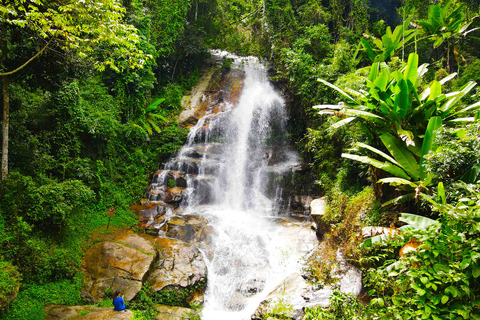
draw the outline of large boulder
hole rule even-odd
[[[69,319],[82,320],[128,320],[133,319],[134,315],[132,311],[128,310],[122,311],[115,311],[113,307],[109,308],[101,308],[90,306],[74,306],[54,305],[50,305],[45,308],[45,313],[46,315],[45,320],[65,320]]]
[[[203,302],[203,295],[207,274],[207,268],[200,252],[196,247],[179,240],[166,238],[151,238],[159,253],[158,258],[148,278],[148,282],[152,289],[157,295],[164,291],[174,290],[178,296],[185,300],[181,302],[186,305],[194,301]]]
[[[86,251],[83,260],[83,267],[85,271],[85,287],[84,296],[90,300],[95,301],[102,299],[107,291],[114,292],[118,290],[122,292],[126,301],[133,299],[142,287],[142,283],[146,280],[148,272],[156,256],[156,252],[152,244],[138,235],[131,232],[127,232],[117,236],[113,241],[105,241],[94,245]]]

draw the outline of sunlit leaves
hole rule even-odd
[[[38,0],[29,2],[28,7],[24,1],[15,1],[0,5],[0,19],[4,22],[22,28],[28,28],[47,40],[54,39],[59,46],[65,49],[75,50],[82,57],[92,56],[94,50],[101,50],[102,54],[96,57],[95,66],[102,71],[107,66],[117,71],[128,68],[135,68],[142,67],[150,56],[141,51],[138,47],[139,39],[136,28],[128,24],[123,23],[123,17],[125,10],[117,0],[100,1],[96,0],[72,1],[48,3]]]

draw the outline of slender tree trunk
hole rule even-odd
[[[2,76],[3,92],[3,110],[2,133],[2,157],[1,176],[1,180],[6,181],[8,177],[8,146],[9,138],[8,134],[9,124],[9,91],[8,76]],[[3,53],[3,60],[5,64],[7,57],[7,42],[8,41],[4,40],[2,49]]]

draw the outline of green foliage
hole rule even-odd
[[[287,302],[288,301],[284,298],[279,298],[270,302],[267,310],[265,314],[262,318],[265,319],[272,319],[270,318],[279,319],[286,319],[291,318],[291,314],[293,313],[293,306]]]
[[[48,3],[31,3],[27,5],[22,3],[6,3],[0,5],[0,11],[2,22],[12,27],[26,29],[35,33],[40,37],[47,40],[49,44],[55,39],[61,48],[77,51],[80,57],[92,56],[92,52],[100,45],[106,45],[111,50],[105,50],[96,62],[97,69],[104,70],[106,65],[116,70],[125,69],[131,67],[141,67],[149,57],[136,47],[139,41],[137,30],[129,24],[124,24],[122,20],[125,10],[118,1],[101,1],[89,0],[80,4],[75,2],[59,3],[54,2]]]
[[[12,217],[22,217],[27,223],[31,223],[41,230],[49,230],[52,228],[58,230],[65,227],[73,214],[82,214],[82,211],[94,200],[94,193],[80,181],[72,180],[59,183],[52,182],[52,183],[41,185],[36,184],[30,177],[25,177],[21,175],[13,173],[7,183],[5,187],[6,192],[2,193],[3,212]]]
[[[134,311],[135,317],[134,319],[151,320],[155,320],[157,317],[158,311],[156,306],[156,302],[154,300],[149,294],[152,288],[145,284],[144,284],[139,292],[133,300],[128,303],[128,308]]]
[[[201,281],[192,286],[184,288],[185,287],[168,287],[163,289],[159,291],[154,292],[151,296],[151,298],[155,303],[160,304],[171,306],[187,307],[191,307],[188,301],[192,298],[193,294],[198,291],[203,289],[207,281]]]
[[[313,308],[306,308],[305,313],[303,320],[315,320],[319,319],[328,320],[335,320],[339,319],[346,320],[355,320],[364,319],[362,313],[363,309],[363,305],[357,299],[354,295],[350,293],[346,294],[335,290],[330,298],[330,305],[327,310],[321,307]]]
[[[459,128],[444,128],[440,129],[436,136],[435,144],[439,146],[437,150],[426,157],[426,170],[435,176],[439,180],[447,182],[463,179],[470,178],[470,182],[475,182],[478,178],[478,171],[474,171],[480,161],[479,157],[480,151],[480,142],[479,138],[480,132],[480,127],[479,122]]]
[[[17,270],[17,268],[13,266],[10,262],[6,261],[0,260],[0,310],[4,309],[10,302],[15,296],[18,291],[20,284],[21,279],[20,275]]]
[[[384,62],[391,58],[395,55],[395,51],[405,47],[411,41],[413,37],[417,35],[420,31],[413,29],[407,30],[411,19],[407,19],[402,25],[396,27],[393,33],[392,32],[390,26],[387,26],[385,34],[380,39],[368,36],[376,47],[372,46],[368,40],[364,38],[360,39],[365,50],[366,56],[373,62]]]
[[[43,309],[44,305],[53,304],[60,304],[71,305],[80,304],[83,302],[80,296],[82,289],[82,278],[79,274],[72,281],[66,280],[57,282],[53,282],[43,285],[31,285],[22,289],[18,296],[0,316],[1,320],[21,319],[28,320],[42,320],[45,316]]]
[[[480,289],[477,279],[480,275],[480,269],[478,263],[480,256],[479,238],[480,220],[478,213],[479,194],[477,185],[464,185],[459,187],[462,198],[457,198],[453,204],[441,204],[429,199],[434,209],[439,215],[439,223],[433,224],[425,230],[418,230],[407,233],[398,239],[400,243],[412,237],[416,238],[421,244],[416,251],[397,261],[386,261],[382,267],[368,272],[374,275],[368,277],[367,284],[373,288],[369,291],[375,298],[370,302],[369,313],[391,319],[459,319],[477,319],[480,315],[478,304],[478,294]],[[390,293],[384,294],[387,289]],[[379,280],[383,276],[385,280]]]

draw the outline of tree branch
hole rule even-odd
[[[16,69],[8,72],[2,73],[0,73],[0,76],[6,76],[15,73],[23,68],[36,58],[45,51],[45,50],[53,40],[56,37],[52,37],[48,42],[36,55],[31,58],[26,62],[22,65]]]

